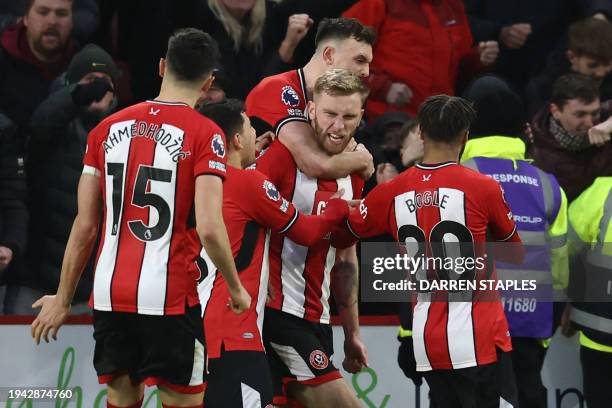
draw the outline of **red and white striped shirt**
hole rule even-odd
[[[226,154],[224,134],[214,123],[185,104],[148,101],[127,108],[105,119],[89,135],[84,161],[84,173],[99,175],[104,205],[102,236],[97,257],[92,297],[90,303],[95,310],[127,312],[151,315],[171,315],[184,313],[186,305],[192,306],[198,303],[196,288],[196,277],[189,273],[189,266],[196,255],[192,246],[186,245],[188,220],[194,201],[195,178],[206,173],[225,178]]]
[[[299,245],[290,239],[273,233],[270,243],[270,274],[269,289],[274,297],[267,306],[313,322],[328,324],[330,320],[329,300],[330,292],[330,273],[335,263],[336,250],[330,243],[330,239],[324,239],[310,247]],[[348,200],[361,198],[364,185],[363,180],[356,175],[349,176],[335,180],[328,180],[311,178],[300,171],[288,149],[280,141],[276,141],[257,159],[257,169],[263,173],[276,185],[282,196],[287,197],[300,212],[307,214],[320,214],[324,207],[326,201],[340,189],[344,190],[343,198]]]
[[[449,242],[474,243],[476,255],[486,240],[486,232],[490,230],[495,240],[520,242],[511,213],[504,199],[500,185],[493,179],[452,162],[431,166],[419,164],[407,170],[391,181],[377,186],[363,201],[359,211],[350,216],[348,226],[356,237],[363,238],[391,233],[400,243],[410,239],[427,244]],[[431,299],[432,293],[419,293],[414,304],[412,332],[417,371],[458,369],[496,362],[496,346],[505,351],[511,351],[511,341],[501,302],[494,301],[496,293],[486,301],[449,301],[451,294],[441,299]]]

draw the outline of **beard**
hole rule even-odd
[[[334,144],[330,143],[328,139],[329,137],[327,132],[320,126],[318,122],[315,117],[314,124],[314,128],[316,139],[323,151],[330,155],[336,155],[342,153],[350,141],[354,134],[356,130],[352,132],[349,136],[344,139],[342,144]]]
[[[61,35],[58,30],[53,29],[49,29],[39,35],[38,37],[34,39],[33,44],[34,49],[39,53],[51,59],[59,55],[63,52],[66,40],[62,39]],[[55,35],[57,40],[54,46],[49,46],[45,45],[43,37],[46,34],[51,34]]]

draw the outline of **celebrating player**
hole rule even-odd
[[[467,140],[469,127],[476,114],[469,102],[461,98],[439,95],[428,98],[419,109],[418,119],[424,144],[424,156],[422,161],[387,183],[381,184],[371,191],[362,203],[359,211],[350,215],[348,226],[356,238],[363,238],[390,233],[401,243],[411,240],[429,245],[444,242],[452,235],[463,247],[484,244],[487,230],[499,241],[520,243],[520,238],[499,184],[491,178],[457,164],[460,153]],[[419,293],[413,311],[412,333],[417,371],[423,371],[436,407],[486,407],[499,405],[500,397],[516,406],[517,394],[510,358],[511,343],[502,306],[499,301],[447,301],[432,301],[432,293]],[[521,245],[514,245],[507,258],[517,261],[522,257]]]
[[[83,171],[78,190],[78,211],[66,249],[57,295],[40,298],[33,306],[43,308],[32,325],[32,334],[38,344],[42,336],[47,342],[49,333],[54,337],[68,315],[75,288],[95,242],[101,215],[103,215],[102,238],[97,258],[92,298],[95,346],[94,363],[100,382],[108,384],[107,407],[138,407],[142,405],[144,384],[158,386],[163,406],[201,407],[203,399],[205,361],[204,336],[196,287],[196,277],[188,273],[190,262],[198,254],[185,245],[189,213],[195,202],[196,228],[210,258],[223,272],[231,298],[229,305],[235,313],[249,309],[251,298],[238,279],[222,217],[222,182],[225,177],[225,140],[220,128],[192,108],[203,89],[210,87],[217,49],[216,43],[209,35],[194,29],[182,29],[170,37],[166,59],[161,59],[159,69],[163,80],[158,98],[125,109],[104,120],[89,135]]]
[[[228,291],[225,281],[220,277],[204,251],[198,265],[202,270],[203,281],[199,287],[199,293],[204,311],[206,340],[209,359],[209,371],[205,407],[244,408],[264,408],[272,403],[272,383],[262,341],[262,327],[268,285],[270,236],[271,230],[284,235],[300,245],[309,246],[314,245],[347,217],[349,208],[346,200],[332,199],[325,202],[325,212],[319,216],[302,214],[280,194],[274,185],[257,170],[242,170],[255,161],[255,133],[240,101],[230,100],[225,102],[203,106],[200,111],[219,125],[227,136],[228,143],[227,162],[228,166],[227,177],[223,187],[223,213],[236,263],[241,279],[252,298],[257,299],[245,315],[236,315],[227,308]]]
[[[276,397],[280,397],[283,392],[307,407],[337,406],[346,407],[359,407],[358,402],[332,361],[333,347],[329,308],[329,291],[333,291],[345,334],[344,348],[346,357],[343,366],[350,372],[359,371],[367,362],[367,352],[360,338],[357,307],[357,261],[354,247],[337,252],[327,238],[307,248],[289,238],[274,234],[271,239],[270,262],[270,295],[264,323],[264,338],[273,376]],[[367,88],[357,76],[346,70],[335,69],[326,72],[317,80],[314,89],[314,100],[307,105],[314,130],[314,139],[322,151],[331,156],[341,154],[352,139],[363,114],[363,104],[368,93]],[[305,213],[318,214],[325,208],[328,198],[342,189],[344,199],[361,198],[364,182],[357,174],[337,179],[319,179],[306,176],[286,146],[277,140],[257,161],[257,169],[268,176],[283,196],[290,198],[297,209]],[[286,402],[281,397],[274,401],[279,404]]]
[[[315,41],[316,47],[315,53],[303,69],[294,70],[265,78],[251,91],[246,100],[246,111],[259,135],[268,130],[272,130],[281,142],[288,148],[301,171],[310,177],[333,179],[345,177],[354,172],[358,172],[365,181],[370,178],[374,171],[372,156],[361,144],[355,148],[355,141],[350,142],[348,151],[333,155],[326,153],[317,142],[310,124],[306,103],[312,98],[315,82],[326,70],[334,68],[346,69],[361,77],[366,77],[369,73],[369,65],[372,60],[372,45],[375,39],[375,33],[372,28],[363,26],[358,20],[345,18],[323,19],[319,25]]]

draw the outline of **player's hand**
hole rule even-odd
[[[31,326],[31,334],[36,344],[40,344],[40,339],[43,338],[48,343],[49,341],[48,336],[50,332],[52,339],[57,341],[57,334],[60,328],[67,318],[71,308],[60,303],[54,294],[53,296],[48,295],[40,298],[32,305],[32,308],[41,308],[41,310]]]
[[[364,145],[360,143],[356,146],[355,151],[361,155],[361,159],[364,166],[362,170],[359,174],[362,179],[368,181],[375,171],[374,166],[373,157]]]
[[[499,46],[497,41],[488,41],[484,42],[479,42],[479,50],[480,60],[482,64],[486,65],[490,65],[494,63],[498,57],[500,51]]]
[[[404,83],[396,82],[392,83],[386,96],[386,102],[390,105],[400,107],[410,103],[413,97],[413,93],[411,89]]]
[[[593,145],[600,146],[604,145],[610,141],[611,137],[612,130],[610,125],[606,121],[599,124],[590,128],[588,131],[589,142]]]
[[[255,145],[256,152],[260,152],[267,148],[273,142],[275,138],[275,134],[271,131],[267,131],[261,135],[256,138]]]
[[[521,23],[503,27],[500,32],[499,36],[499,40],[507,47],[513,49],[518,49],[522,48],[526,41],[528,37],[532,32],[532,28],[530,24],[525,23]]]
[[[228,306],[235,314],[240,314],[249,309],[251,304],[251,297],[244,287],[241,284],[239,289],[235,291],[230,290],[230,296],[231,296],[228,300]]]
[[[377,184],[382,184],[395,178],[399,173],[397,169],[393,164],[389,163],[381,163],[377,166],[376,177]]]
[[[0,271],[6,269],[12,260],[13,258],[13,251],[9,248],[4,246],[0,246]]]
[[[345,339],[344,344],[344,350],[345,356],[342,365],[345,370],[350,373],[356,373],[362,370],[363,368],[368,366],[367,361],[367,349],[365,345],[358,335],[355,335]]]

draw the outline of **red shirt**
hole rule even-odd
[[[246,113],[256,125],[257,121],[262,121],[278,135],[281,128],[287,123],[294,121],[301,121],[309,123],[306,106],[307,106],[306,85],[302,69],[298,69],[282,73],[272,76],[264,78],[248,95],[246,101]]]
[[[313,322],[328,324],[330,320],[329,308],[330,284],[330,273],[335,261],[336,250],[327,238],[310,247],[298,245],[290,239],[274,233],[271,239],[270,260],[270,290],[274,297],[267,306]],[[344,189],[343,199],[357,199],[361,197],[364,185],[363,181],[357,174],[335,180],[327,180],[310,178],[299,170],[289,150],[280,141],[276,141],[257,159],[257,169],[266,175],[276,185],[283,196],[289,198],[299,211],[306,214],[320,214],[327,200],[341,188]]]
[[[188,217],[193,204],[196,177],[203,174],[225,177],[226,150],[224,133],[211,121],[185,104],[148,101],[127,108],[107,118],[90,132],[84,159],[85,171],[99,173],[104,205],[102,237],[98,252],[91,303],[96,310],[127,312],[152,315],[172,315],[184,313],[186,304],[197,305],[196,280],[187,270],[197,254],[190,245],[186,245]]]
[[[230,295],[224,280],[204,250],[201,254],[204,264],[200,260],[198,264],[205,278],[197,288],[204,313],[207,352],[211,358],[220,358],[222,343],[226,351],[245,350],[264,351],[262,343],[262,330],[264,307],[266,303],[269,271],[268,255],[271,231],[284,233],[294,224],[299,215],[294,206],[281,196],[275,186],[258,171],[237,169],[229,166],[223,190],[223,214],[234,258],[241,282],[253,300],[250,310],[237,315],[227,305]]]
[[[368,85],[371,91],[367,106],[368,119],[372,120],[388,111],[404,111],[415,117],[419,106],[427,97],[438,94],[454,94],[461,67],[471,74],[484,69],[480,63],[478,51],[474,46],[470,27],[462,0],[359,0],[342,15],[358,19],[365,25],[373,26],[377,33],[377,40],[373,50],[373,60]],[[413,93],[410,103],[401,107],[386,104],[386,95],[392,82],[400,82],[406,84]]]
[[[474,243],[485,243],[488,229],[496,240],[520,242],[511,213],[504,199],[500,185],[489,177],[454,163],[429,166],[419,164],[407,170],[391,181],[377,186],[363,201],[359,211],[352,214],[347,225],[356,236],[362,238],[390,233],[401,242],[421,234],[426,243],[433,241],[429,238],[438,233],[472,237]],[[505,351],[512,350],[507,324],[501,303],[494,301],[453,302],[443,301],[431,301],[430,294],[419,294],[413,312],[413,342],[418,371],[437,369],[457,369],[496,362],[496,346]]]

